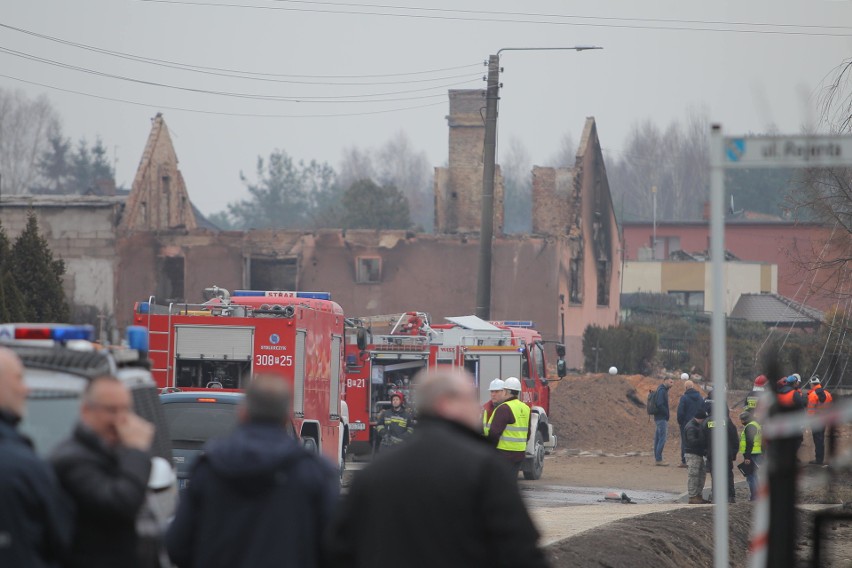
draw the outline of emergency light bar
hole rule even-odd
[[[331,300],[331,294],[328,292],[312,292],[290,291],[266,291],[244,290],[235,290],[231,297],[259,297],[282,298],[299,298],[306,299]]]
[[[501,321],[489,322],[495,325],[508,327],[531,328],[535,327],[534,321],[524,320],[518,320],[516,321]]]
[[[0,338],[6,337],[17,340],[49,340],[61,342],[75,340],[94,341],[95,334],[94,327],[89,325],[45,325],[41,326],[31,325],[10,325],[8,326],[0,326]]]

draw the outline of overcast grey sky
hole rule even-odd
[[[775,0],[695,2],[681,0],[511,1],[379,0],[313,2],[286,0],[3,0],[1,24],[109,51],[189,65],[256,73],[237,77],[194,72],[97,53],[2,27],[0,33],[0,86],[48,96],[62,115],[66,136],[101,137],[117,157],[117,181],[130,186],[155,112],[162,111],[171,130],[191,199],[208,214],[245,195],[238,172],[253,174],[256,158],[280,147],[297,158],[326,160],[336,166],[345,147],[378,147],[401,129],[438,167],[447,157],[447,88],[483,88],[484,60],[501,47],[601,45],[604,51],[505,53],[499,136],[505,149],[511,136],[520,139],[538,164],[554,154],[565,131],[579,137],[585,116],[596,116],[603,147],[617,154],[633,123],[648,118],[662,126],[697,107],[731,133],[767,130],[796,131],[815,120],[815,91],[833,67],[852,55],[852,2]],[[4,50],[155,84],[128,81],[32,61]],[[311,118],[304,115],[348,115],[400,108],[422,107],[377,114]],[[139,103],[131,104],[50,89],[46,86]],[[230,116],[226,114],[292,115],[288,117]],[[209,91],[236,93],[253,97],[216,95]],[[306,76],[355,76],[350,78],[312,78]]]

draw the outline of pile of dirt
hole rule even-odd
[[[546,550],[552,568],[604,566],[645,566],[687,568],[709,567],[713,565],[713,507],[693,507],[635,517],[611,523],[550,545]],[[751,503],[738,503],[729,506],[729,565],[734,568],[745,568],[749,565],[747,553],[752,516]],[[849,544],[852,533],[852,520],[838,519],[828,524],[822,534],[822,566],[852,566],[852,550]],[[811,511],[798,511],[798,537],[795,544],[796,566],[808,566],[813,553],[814,544],[812,530],[815,512]]]
[[[652,418],[646,413],[645,402],[648,392],[661,384],[659,379],[638,375],[588,374],[584,375],[570,375],[560,382],[555,384],[551,394],[550,418],[559,437],[559,445],[563,448],[572,448],[590,451],[600,450],[607,453],[650,452],[652,448],[655,425]],[[676,419],[676,411],[678,403],[685,390],[684,381],[676,380],[669,392],[671,416],[666,454],[671,456],[674,449],[679,456],[680,446],[680,434]],[[704,391],[696,387],[704,397]]]

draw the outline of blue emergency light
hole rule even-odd
[[[150,311],[150,306],[149,302],[140,302],[137,309],[138,313],[143,314],[148,314]]]
[[[126,335],[128,347],[143,352],[147,352],[149,348],[149,341],[148,330],[142,326],[128,326],[126,330]]]
[[[313,292],[291,291],[266,291],[244,290],[237,290],[231,295],[234,297],[244,297],[297,298],[304,299],[331,300],[331,294],[328,292]]]
[[[95,333],[93,325],[45,325],[41,326],[15,326],[14,333],[15,340],[51,340],[59,342],[63,342],[73,340],[80,340],[93,341]]]

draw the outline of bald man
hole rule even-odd
[[[415,380],[419,415],[418,428],[406,444],[380,457],[357,476],[333,526],[329,543],[331,566],[346,568],[374,568],[378,566],[465,568],[477,566],[538,568],[547,566],[543,553],[537,546],[538,534],[523,503],[511,468],[481,434],[481,409],[472,376],[456,371],[439,371],[419,375]]]
[[[28,390],[23,381],[23,366],[16,354],[8,348],[0,347],[0,567],[39,567],[56,566],[71,542],[71,508],[60,491],[52,469],[36,455],[29,441],[17,431],[17,426],[25,413]]]
[[[686,445],[685,432],[686,425],[694,418],[698,411],[703,409],[704,403],[702,396],[694,387],[694,382],[687,379],[684,383],[685,391],[680,399],[677,410],[677,420],[680,428],[681,440],[681,468],[687,468],[684,449]]]
[[[150,449],[154,433],[152,425],[133,413],[131,392],[123,383],[114,377],[104,376],[90,382],[83,396],[79,422],[71,437],[57,447],[51,459],[62,487],[75,503],[77,511],[74,538],[67,567],[94,568],[137,567],[137,545],[136,519],[146,499],[151,460]]]

